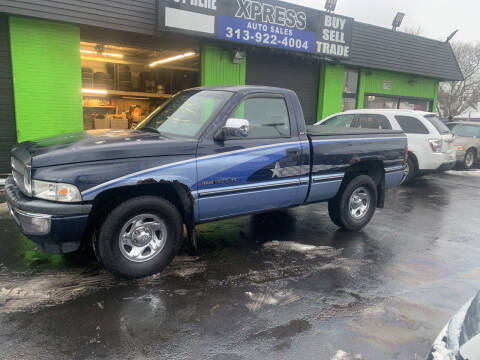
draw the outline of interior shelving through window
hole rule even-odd
[[[135,126],[160,105],[179,91],[200,85],[200,55],[198,49],[159,49],[155,50],[81,41],[80,46],[80,51],[82,66],[82,85],[84,130],[103,129],[128,129]]]

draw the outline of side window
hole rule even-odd
[[[382,115],[370,114],[360,114],[362,115],[358,115],[358,120],[357,127],[363,128],[376,129],[392,129],[392,128],[389,121],[386,117]]]
[[[395,116],[395,118],[399,124],[405,134],[429,134],[429,132],[427,128],[417,119],[413,117],[407,116]]]
[[[354,118],[354,114],[347,114],[345,115],[339,115],[334,117],[323,123],[323,125],[339,127],[351,127]]]
[[[459,125],[455,126],[454,131],[455,135],[459,136],[470,137],[479,137],[480,133],[480,126]]]
[[[255,97],[242,101],[234,112],[231,117],[239,118],[249,120],[250,126],[248,138],[265,138],[290,137],[290,121],[287,106],[284,98]]]
[[[480,126],[475,126],[474,136],[477,138],[480,138]]]

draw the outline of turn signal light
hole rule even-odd
[[[457,150],[462,151],[464,150],[464,147],[462,146],[457,146]]]

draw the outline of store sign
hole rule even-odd
[[[278,1],[268,0],[263,1],[243,0],[159,0],[158,28],[162,31],[177,31],[230,41],[277,48],[294,51],[303,52],[334,58],[349,58],[354,19]]]
[[[386,90],[391,90],[392,86],[392,81],[386,80],[384,80],[383,85],[383,89]]]

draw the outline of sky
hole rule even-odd
[[[480,0],[338,0],[336,14],[352,17],[358,21],[389,28],[395,15],[399,10],[407,14],[400,30],[421,28],[423,36],[443,41],[456,29],[460,30],[453,39],[468,42],[480,42]],[[325,0],[285,0],[288,2],[323,10]]]

